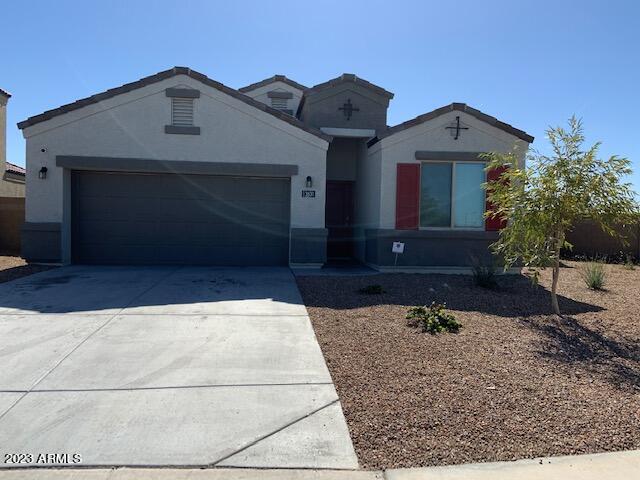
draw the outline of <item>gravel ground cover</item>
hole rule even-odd
[[[51,266],[27,264],[21,257],[13,256],[4,256],[0,255],[0,283],[5,282],[53,268]]]
[[[522,276],[502,276],[497,292],[476,287],[469,276],[400,274],[354,277],[298,277],[298,283],[338,391],[361,466],[371,469],[453,464],[608,451],[640,448],[640,267],[630,271],[618,265],[608,265],[607,291],[589,291],[581,280],[577,262],[567,262],[561,273],[560,304],[566,318],[551,315],[549,295],[550,272],[545,272],[538,287]],[[444,301],[462,323],[460,334],[429,335],[407,326],[405,315],[410,306],[428,304],[433,300]],[[386,293],[374,295],[359,294],[359,288],[379,283]]]

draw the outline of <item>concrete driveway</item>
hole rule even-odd
[[[32,465],[73,464],[81,456],[80,466],[204,466],[318,468],[357,468],[357,461],[338,398],[292,274],[286,268],[126,267],[97,267],[75,266],[56,269],[0,285],[0,446],[4,468],[16,464],[6,463],[5,454],[28,454],[17,459]],[[45,459],[39,454],[59,454]]]

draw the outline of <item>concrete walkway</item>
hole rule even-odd
[[[438,467],[390,470],[384,473],[387,480],[565,480],[628,480],[640,478],[640,450],[633,451],[585,455],[553,457],[522,460],[511,462],[484,463]]]
[[[48,470],[38,469],[0,471],[0,479],[17,480],[192,480],[252,480],[258,478],[262,480],[520,480],[629,480],[639,478],[640,466],[640,451],[630,451],[602,454],[559,457],[505,462],[408,469],[401,469],[382,471],[298,470],[246,469],[132,469],[126,468],[113,470],[101,469],[92,470],[82,469]]]
[[[338,398],[291,272],[284,268],[84,267],[76,266],[57,269],[0,285],[0,433],[0,454],[30,454],[32,462],[40,466],[75,465],[74,454],[79,455],[79,466],[210,466],[357,469],[357,461]],[[38,455],[50,453],[68,455],[39,463]]]
[[[0,479],[17,480],[192,480],[252,480],[258,478],[262,480],[519,480],[629,480],[639,478],[640,466],[640,451],[631,451],[603,454],[559,457],[505,462],[394,470],[380,471],[301,470],[255,469],[134,469],[126,468],[113,470],[101,469],[90,470],[84,469],[71,469],[59,470],[37,469],[0,471]]]

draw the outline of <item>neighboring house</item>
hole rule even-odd
[[[236,91],[186,67],[177,67],[44,113],[18,123],[26,139],[28,187],[26,221],[23,233],[23,254],[28,260],[85,263],[321,266],[329,261],[354,259],[380,269],[432,269],[468,267],[472,258],[489,259],[488,245],[497,237],[500,222],[485,220],[484,163],[477,155],[489,151],[507,152],[518,146],[522,160],[533,137],[464,104],[454,103],[394,127],[387,127],[387,109],[393,94],[349,73],[310,88],[278,75]],[[405,242],[405,251],[397,257],[391,252],[393,241]]]
[[[0,89],[0,197],[25,197],[25,171],[22,167],[6,162],[6,113],[8,101],[11,96],[8,92]]]

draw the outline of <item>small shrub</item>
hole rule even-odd
[[[627,254],[624,262],[623,267],[624,268],[628,270],[634,270],[635,268],[634,260],[632,255]]]
[[[432,302],[430,306],[418,306],[410,308],[407,314],[408,323],[410,326],[422,328],[422,332],[428,332],[432,334],[443,332],[448,332],[457,333],[461,327],[461,325],[452,314],[446,311],[446,304]]]
[[[360,289],[359,291],[361,294],[374,295],[386,293],[382,286],[378,284],[374,284],[372,285],[368,285]]]
[[[474,265],[473,268],[473,278],[474,284],[480,287],[490,289],[496,289],[498,285],[496,278],[496,271],[494,266]]]
[[[580,272],[583,279],[588,288],[594,290],[602,290],[604,286],[606,277],[606,273],[604,263],[597,261],[591,261],[582,266]]]

